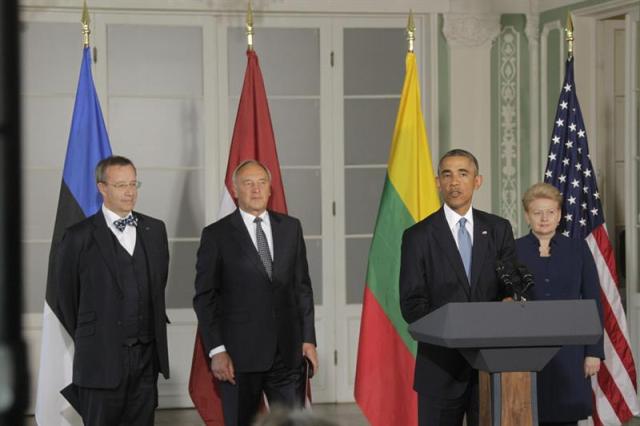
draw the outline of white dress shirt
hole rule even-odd
[[[269,215],[267,211],[264,211],[261,215],[255,216],[240,209],[239,211],[255,248],[258,250],[257,244],[256,233],[257,226],[254,220],[258,217],[262,219],[261,225],[266,237],[272,260],[274,258],[273,245],[273,241]],[[209,353],[210,358],[219,353],[226,352],[226,348],[223,344],[212,349]]]
[[[102,206],[102,211],[108,227],[116,237],[123,248],[131,255],[133,255],[136,243],[136,236],[137,238],[136,228],[132,226],[126,226],[122,232],[117,229],[114,224],[115,221],[124,218],[106,208],[104,204]],[[124,216],[127,217],[131,212]]]
[[[267,211],[264,211],[261,215],[255,216],[240,209],[239,210],[242,218],[256,250],[258,250],[257,242],[256,237],[256,232],[257,226],[254,220],[258,217],[262,219],[261,226],[265,234],[269,248],[272,260],[274,258],[273,247],[273,242],[269,215]]]
[[[459,250],[458,233],[460,227],[459,220],[463,217],[467,220],[465,226],[470,236],[473,245],[473,218],[472,207],[470,207],[464,216],[460,215],[452,209],[445,203],[444,206],[444,211],[447,222],[451,231],[457,247]]]

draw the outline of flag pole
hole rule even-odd
[[[573,30],[574,32],[573,24],[570,12],[568,12],[567,15],[567,22],[565,30],[566,34],[566,40],[568,44],[568,57],[570,60],[573,56],[573,47],[574,41]]]
[[[410,11],[408,18],[408,22],[406,30],[407,34],[408,48],[408,52],[414,53],[415,30],[416,31],[413,15],[411,8]]]
[[[246,29],[247,41],[248,47],[247,45],[248,50],[253,50],[253,37],[254,33],[253,24],[253,17],[252,4],[250,0],[248,4],[246,15]]]
[[[83,41],[84,47],[88,47],[90,43],[89,38],[91,31],[89,27],[90,19],[87,5],[86,0],[84,0],[83,5],[82,18],[81,16],[82,29]]]

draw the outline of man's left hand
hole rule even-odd
[[[311,361],[313,368],[313,375],[315,376],[319,368],[319,365],[317,353],[315,345],[311,343],[303,343],[302,348],[302,354]]]

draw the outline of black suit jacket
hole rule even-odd
[[[250,372],[267,371],[272,365],[277,348],[286,365],[292,368],[302,362],[302,342],[315,343],[314,305],[302,229],[299,220],[286,215],[269,212],[273,243],[273,260],[272,277],[270,281],[238,209],[231,214],[204,228],[197,257],[194,305],[206,353],[220,345],[225,345],[237,372]]]
[[[402,315],[409,324],[450,302],[498,301],[506,295],[496,276],[496,259],[512,263],[515,259],[515,244],[510,223],[503,218],[473,209],[474,230],[471,273],[471,284],[469,284],[459,252],[442,208],[406,230],[403,236],[400,277],[400,299]],[[416,363],[414,388],[420,393],[440,398],[456,398],[462,396],[474,372],[458,351],[419,342]]]
[[[66,229],[56,259],[57,313],[73,339],[75,346],[73,365],[73,384],[82,387],[110,389],[117,387],[123,376],[122,345],[125,339],[123,328],[123,292],[116,268],[116,254],[112,232],[107,225],[101,210],[94,215]],[[152,305],[154,331],[159,370],[168,379],[169,371],[166,325],[167,321],[164,295],[168,273],[169,254],[166,230],[164,222],[135,212],[138,219],[137,236],[146,254]]]

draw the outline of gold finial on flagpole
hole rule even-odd
[[[408,44],[408,49],[409,53],[414,51],[415,31],[416,30],[414,21],[413,16],[412,10],[410,9],[408,20],[407,28],[406,28]]]
[[[251,0],[249,0],[246,16],[246,31],[248,47],[249,50],[253,50],[253,36],[254,32],[253,27],[253,16],[252,5]]]
[[[568,12],[567,15],[567,22],[565,30],[566,34],[566,40],[568,43],[568,56],[570,59],[573,55],[573,47],[574,41],[573,30],[574,32],[573,24],[570,12]]]
[[[89,41],[90,27],[89,29],[90,19],[89,14],[87,6],[86,0],[83,0],[83,8],[81,21],[82,25],[82,29],[83,41],[84,47],[88,47],[90,43]]]

